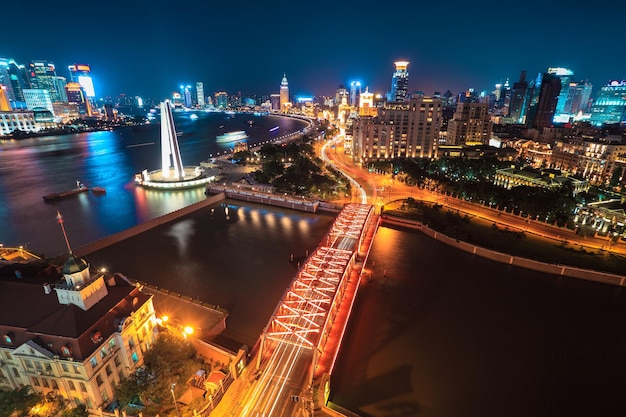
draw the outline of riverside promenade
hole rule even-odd
[[[484,248],[446,236],[446,235],[431,229],[419,221],[401,218],[384,214],[380,218],[382,225],[402,227],[417,230],[432,238],[455,248],[498,262],[542,272],[613,285],[620,286],[626,286],[626,276],[613,274],[573,267],[566,265],[545,263]]]

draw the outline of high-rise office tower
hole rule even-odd
[[[360,162],[371,160],[390,159],[397,157],[404,158],[436,157],[437,151],[439,132],[442,121],[442,99],[419,96],[404,102],[389,102],[379,109],[377,117],[358,117],[353,124],[353,157]]]
[[[560,90],[555,110],[555,117],[559,118],[559,115],[564,114],[570,114],[564,110],[567,105],[569,93],[569,86],[571,81],[574,74],[572,70],[565,68],[558,67],[554,68],[548,68],[547,73],[556,76],[560,81]]]
[[[216,107],[219,109],[227,109],[228,107],[228,94],[225,92],[217,92],[216,94],[215,92],[215,97]]]
[[[57,76],[54,63],[43,60],[33,60],[29,65],[29,69],[28,73],[32,89],[44,89],[49,91],[52,102],[67,102],[67,97],[65,93],[65,78]]]
[[[593,125],[600,126],[606,124],[626,123],[626,80],[619,81],[615,80],[602,87],[591,108],[591,118],[590,120]]]
[[[542,77],[540,91],[537,103],[533,126],[541,129],[545,127],[549,127],[553,125],[553,121],[560,95],[561,89],[561,78],[555,74],[549,73],[544,73]]]
[[[95,98],[95,91],[91,75],[91,69],[89,65],[85,64],[73,64],[68,67],[70,74],[70,78],[72,82],[77,82],[82,86],[85,93],[87,97],[91,99]]]
[[[359,106],[360,101],[361,89],[361,83],[358,81],[352,81],[350,85],[350,98],[349,102],[350,106],[355,107]]]
[[[12,108],[17,109],[22,109],[26,108],[23,93],[23,89],[30,88],[30,83],[25,66],[23,65],[19,65],[12,59],[0,58],[0,84],[6,86],[9,99]]]
[[[477,103],[479,102],[459,102],[453,117],[448,123],[447,138],[446,143],[452,145],[463,145],[470,142],[488,144],[491,137],[493,123],[491,121],[487,102]]]
[[[564,111],[570,114],[575,115],[581,111],[584,113],[589,110],[589,103],[592,90],[592,85],[586,81],[570,82],[568,99]]]
[[[338,105],[342,103],[344,97],[348,101],[349,93],[344,85],[339,85],[337,89],[336,88],[335,101],[335,105]]]
[[[526,71],[522,70],[519,81],[514,83],[511,92],[511,97],[509,111],[509,115],[514,121],[514,123],[523,123],[522,115],[525,113],[524,110],[526,103],[528,84],[526,80]]]
[[[392,84],[390,96],[390,100],[396,102],[401,102],[406,101],[407,97],[408,79],[409,74],[407,69],[409,62],[407,61],[397,61],[393,64],[395,64],[396,70],[393,75],[392,80]]]
[[[196,82],[197,101],[199,107],[204,108],[205,106],[204,90],[202,82]]]
[[[286,74],[284,74],[280,86],[280,111],[284,112],[287,108],[287,106],[289,102],[289,91],[288,82],[286,78]]]
[[[78,115],[91,115],[91,105],[87,97],[81,84],[76,82],[68,82],[65,87],[68,103],[75,107],[75,110]]]

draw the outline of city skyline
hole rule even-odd
[[[572,68],[576,80],[589,80],[594,86],[593,96],[612,79],[625,79],[626,58],[618,54],[621,36],[618,25],[611,25],[611,9],[619,10],[617,0],[612,0],[601,8],[585,6],[583,14],[576,2],[567,4],[530,2],[519,10],[504,10],[497,2],[483,2],[479,6],[458,1],[444,4],[400,4],[387,8],[371,1],[360,2],[358,6],[321,2],[312,7],[283,2],[267,4],[260,11],[256,4],[247,0],[239,3],[204,4],[152,2],[149,7],[112,1],[106,8],[83,8],[86,30],[61,42],[41,42],[51,31],[47,9],[53,14],[53,5],[43,4],[27,23],[17,19],[7,21],[5,33],[15,34],[0,53],[24,65],[34,59],[44,59],[54,62],[63,77],[66,66],[79,61],[91,65],[96,91],[99,97],[123,94],[162,98],[171,96],[180,84],[204,83],[206,93],[225,90],[230,93],[269,94],[278,92],[282,75],[286,73],[293,94],[333,95],[336,86],[357,80],[374,93],[390,92],[394,61],[409,60],[408,91],[450,91],[455,94],[470,88],[489,91],[508,78],[511,85],[525,69],[530,77],[551,67]],[[7,15],[19,15],[16,4],[8,4]],[[554,23],[545,21],[544,16],[558,16]],[[407,20],[398,21],[398,9]]]

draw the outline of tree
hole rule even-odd
[[[30,386],[26,386],[12,391],[0,391],[0,416],[8,416],[12,415],[23,416],[27,416],[30,409],[38,403],[42,398],[39,394],[35,393]]]
[[[64,410],[60,415],[60,417],[89,417],[89,413],[87,410],[86,406],[82,404],[81,404],[76,407],[69,409]]]

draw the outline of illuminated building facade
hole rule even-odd
[[[493,124],[489,115],[487,102],[480,103],[474,102],[459,102],[453,117],[448,123],[448,127],[446,139],[446,144],[453,145],[463,145],[467,143],[477,143],[488,144],[491,137]]]
[[[396,68],[396,69],[392,77],[392,85],[390,94],[389,101],[398,102],[403,102],[407,100],[408,78],[409,75],[408,70],[409,61],[398,61],[394,63]]]
[[[280,88],[280,111],[282,112],[286,112],[289,106],[290,101],[289,98],[289,91],[288,82],[286,78],[286,74],[284,74],[284,76],[281,81]]]
[[[541,80],[541,84],[532,126],[540,129],[552,126],[558,102],[559,102],[561,89],[561,78],[555,74],[549,73],[544,73]]]
[[[35,132],[39,130],[34,117],[34,113],[30,111],[11,110],[13,111],[0,111],[0,136],[8,135],[17,130],[24,132]]]
[[[626,80],[618,81],[611,81],[608,85],[602,87],[591,108],[591,118],[590,120],[593,125],[600,126],[606,124],[626,123]]]
[[[66,84],[65,88],[68,99],[68,103],[73,109],[69,113],[76,113],[77,116],[91,115],[91,107],[90,103],[87,98],[83,89],[82,85],[76,82],[71,82]]]
[[[11,109],[25,109],[25,104],[23,94],[23,89],[30,88],[30,83],[25,66],[23,65],[19,65],[12,59],[0,58],[0,85],[6,86],[9,100],[11,104]]]
[[[197,103],[200,108],[204,108],[206,104],[205,100],[203,83],[201,82],[196,82]]]
[[[46,89],[24,89],[23,92],[25,100],[26,105],[28,110],[41,109],[45,109],[49,110],[53,115],[54,113],[50,91]]]
[[[524,122],[526,106],[528,83],[526,80],[526,72],[525,70],[521,72],[519,81],[514,83],[511,92],[509,111],[509,116],[515,124],[523,124]]]
[[[353,158],[359,162],[397,158],[436,157],[439,132],[442,121],[442,103],[440,99],[419,96],[403,103],[391,102],[380,108],[376,117],[358,117],[353,124]]]
[[[10,111],[11,109],[11,105],[9,99],[7,86],[3,85],[0,84],[0,111]]]
[[[225,92],[217,92],[216,94],[215,92],[215,97],[216,107],[219,109],[227,109],[228,107],[228,94]]]
[[[352,81],[350,85],[350,103],[349,101],[350,106],[354,107],[358,107],[360,103],[361,89],[361,83],[358,81]]]
[[[63,397],[72,408],[84,403],[91,415],[102,415],[100,411],[113,401],[114,386],[142,365],[144,354],[156,339],[156,321],[152,298],[120,276],[93,270],[87,261],[70,253],[64,265],[59,268],[21,249],[1,248],[4,259],[10,259],[0,269],[0,389],[8,390],[29,386],[38,394],[52,393]],[[18,278],[14,272],[16,268],[22,271]]]
[[[359,111],[359,116],[374,116],[377,114],[377,110],[374,106],[374,94],[370,93],[367,86],[365,92],[360,94]]]
[[[40,60],[42,61],[30,61],[28,73],[32,90],[33,89],[44,89],[49,91],[52,102],[67,102],[67,97],[65,93],[65,78],[57,76],[54,64],[51,62]]]
[[[555,109],[555,118],[562,114],[568,114],[571,112],[566,112],[566,109],[569,96],[569,86],[571,81],[574,74],[572,70],[565,68],[558,67],[556,68],[549,68],[547,73],[556,76],[560,81],[560,91],[558,96],[557,103]]]
[[[75,64],[68,67],[70,74],[70,78],[72,82],[77,82],[82,86],[87,98],[92,99],[96,97],[95,91],[91,75],[91,69],[89,65],[85,64]]]

